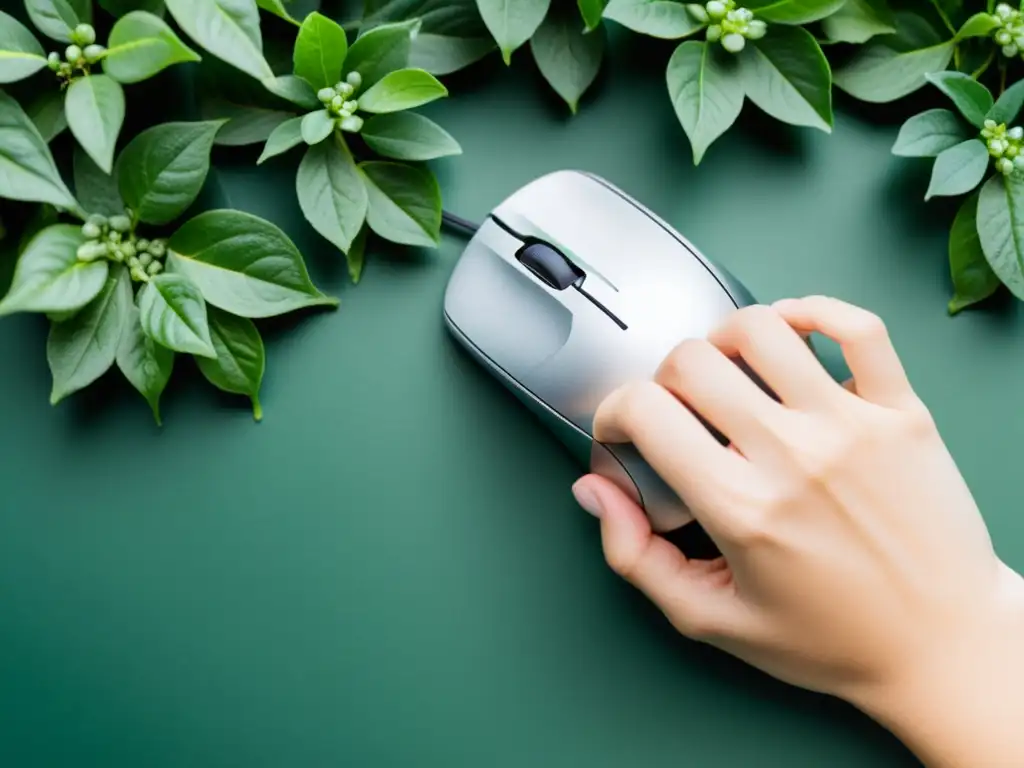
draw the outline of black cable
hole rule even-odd
[[[471,237],[479,230],[480,225],[460,217],[447,211],[442,211],[442,222],[450,228]]]

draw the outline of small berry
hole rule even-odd
[[[722,32],[722,27],[716,23],[707,27],[706,38],[708,42],[716,42],[721,38]]]
[[[61,65],[61,62],[59,54],[55,52],[50,52],[47,58],[47,63],[50,70],[55,72],[58,71]]]
[[[95,44],[92,44],[85,47],[83,54],[87,62],[91,64],[96,62],[102,57],[106,50],[104,46]]]
[[[321,89],[317,92],[317,97],[322,103],[327,104],[334,98],[335,94],[334,89],[325,87]]]
[[[349,72],[346,78],[346,83],[354,88],[360,87],[362,83],[362,78],[361,74],[357,71]]]
[[[735,33],[731,33],[722,37],[722,45],[729,53],[738,53],[743,50],[745,43],[745,39],[742,35]]]
[[[82,23],[76,27],[72,34],[73,40],[81,45],[89,45],[95,43],[96,37],[94,28],[90,24]]]
[[[91,240],[99,238],[102,232],[98,225],[91,221],[88,221],[82,225],[82,234]]]
[[[341,130],[352,133],[358,133],[363,126],[363,119],[358,116],[350,116],[342,119],[340,125]]]
[[[705,24],[709,19],[709,15],[707,11],[703,6],[695,4],[686,5],[687,10],[694,19]]]
[[[82,49],[77,45],[73,44],[66,47],[65,54],[66,61],[73,63],[78,61],[82,56]]]

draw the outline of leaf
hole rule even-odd
[[[955,39],[958,41],[974,37],[988,37],[991,32],[999,26],[999,20],[990,14],[982,12],[974,14],[963,23],[957,32]]]
[[[594,81],[600,69],[605,49],[605,36],[603,30],[584,33],[576,16],[557,12],[553,10],[537,30],[530,42],[531,51],[541,73],[554,90],[567,104],[574,115],[577,111],[579,100]]]
[[[108,273],[108,262],[104,260],[88,263],[77,260],[77,248],[86,241],[80,227],[67,224],[54,224],[42,230],[31,239],[18,259],[10,290],[0,304],[0,316],[21,312],[60,312],[78,309],[89,303],[102,289]]]
[[[302,133],[303,117],[296,117],[282,123],[270,134],[263,151],[257,161],[258,166],[270,158],[284,153],[303,142]]]
[[[126,146],[118,158],[116,171],[119,189],[125,203],[133,210],[140,221],[156,225],[169,223],[183,213],[197,197],[205,181],[210,165],[210,155],[215,135],[222,124],[221,120],[200,122],[175,122],[158,125],[142,131]]]
[[[998,124],[1012,124],[1016,119],[1024,103],[1024,79],[1009,87],[1001,94],[985,118],[994,120]]]
[[[1016,298],[1024,300],[1024,180],[1015,173],[1007,177],[1000,174],[993,175],[981,189],[977,209],[977,231],[986,260],[993,271]]]
[[[380,28],[381,22],[394,22],[409,19],[416,27],[402,57],[392,65],[378,70],[368,83],[366,73],[359,69],[364,79],[364,86],[370,85],[389,71],[406,67],[422,68],[435,75],[450,74],[478,60],[496,48],[494,39],[481,17],[475,0],[365,0],[366,11],[359,40]],[[345,66],[351,70],[357,68],[352,64],[356,40]]]
[[[346,253],[365,220],[368,203],[366,190],[350,152],[341,137],[335,134],[332,140],[319,143],[309,148],[301,161],[296,178],[296,186],[299,204],[304,216],[319,234]]]
[[[215,145],[230,146],[243,146],[266,141],[276,128],[293,117],[293,113],[285,111],[258,107],[245,107],[223,100],[206,100],[201,103],[201,112],[203,119],[226,121],[216,135],[214,141]]]
[[[426,33],[421,33],[413,40],[408,59],[408,66],[422,69],[436,76],[447,75],[462,69],[478,61],[496,48],[492,38],[467,38]]]
[[[306,80],[316,89],[332,87],[342,79],[342,69],[348,50],[348,41],[344,30],[336,22],[317,12],[312,12],[302,22],[294,48],[294,74]]]
[[[31,21],[43,34],[52,39],[62,42],[71,42],[71,32],[78,24],[91,22],[91,0],[25,0],[25,7]]]
[[[325,140],[334,130],[334,119],[325,108],[308,114],[302,118],[300,130],[303,141],[310,145],[315,145]]]
[[[82,201],[82,205],[87,212],[101,214],[107,216],[123,214],[125,207],[119,192],[116,179],[113,175],[104,173],[81,148],[76,148],[73,159],[74,180],[76,196]]]
[[[103,61],[104,73],[122,83],[136,83],[152,77],[166,68],[179,63],[201,61],[200,56],[185,44],[161,18],[145,11],[132,11],[121,18],[113,25],[108,42],[108,49]]]
[[[366,242],[368,238],[368,227],[363,227],[360,231],[346,255],[346,259],[350,278],[355,285],[360,281],[365,262],[365,254]]]
[[[120,17],[134,11],[144,11],[155,15],[162,16],[165,10],[163,0],[98,0],[98,4],[114,17]]]
[[[12,83],[26,78],[48,65],[44,50],[33,34],[13,16],[0,11],[0,83]]]
[[[419,19],[378,26],[359,36],[352,45],[345,60],[347,70],[359,72],[363,81],[361,86],[365,89],[370,88],[390,72],[406,68],[409,64],[412,37],[420,29],[421,23]]]
[[[945,109],[931,109],[910,118],[902,125],[892,149],[892,154],[905,157],[935,157],[943,151],[971,138],[962,121],[952,111]]]
[[[614,21],[635,32],[663,39],[679,39],[692,34],[705,27],[704,23],[696,20],[689,12],[683,4],[674,0],[610,0],[604,12],[604,18]]]
[[[39,132],[17,101],[0,89],[0,197],[30,202],[42,202],[69,209],[76,207],[77,203],[61,179],[49,149]]]
[[[423,70],[413,69],[402,69],[386,75],[361,95],[358,100],[360,111],[372,113],[386,113],[412,109],[449,95],[447,89],[432,75]]]
[[[847,0],[837,11],[822,20],[822,27],[826,37],[831,41],[861,44],[878,35],[896,34],[895,19],[883,0]]]
[[[291,23],[298,25],[298,23],[292,16],[285,7],[283,0],[256,0],[258,6],[263,9]]]
[[[242,317],[259,318],[275,316],[306,307],[338,305],[338,300],[322,293],[311,282],[300,253],[284,232],[273,224],[251,214],[228,210],[206,211],[191,219],[174,233],[169,242],[169,265],[174,272],[187,276],[197,287],[210,305]]]
[[[54,406],[68,396],[92,384],[111,368],[114,363],[121,338],[123,334],[132,300],[131,286],[125,268],[121,265],[113,265],[98,294],[83,308],[72,317],[61,322],[52,323],[47,342],[47,358],[53,381],[50,404]]]
[[[283,75],[263,81],[264,86],[272,93],[296,105],[306,109],[317,109],[323,106],[317,97],[316,92],[310,84],[302,78],[292,75]]]
[[[150,407],[157,425],[161,425],[160,398],[168,383],[173,372],[175,352],[159,344],[146,334],[141,324],[141,313],[134,303],[130,303],[128,309],[123,331],[116,353],[116,362],[118,367],[129,382],[144,398]],[[206,358],[195,358],[202,361]]]
[[[813,127],[830,134],[833,122],[830,67],[815,38],[803,28],[777,25],[770,26],[765,37],[746,47],[740,58],[740,72],[746,96],[763,111],[781,121],[795,125]]]
[[[901,52],[880,43],[872,43],[863,48],[841,69],[834,73],[833,80],[837,87],[859,100],[871,103],[885,103],[894,101],[919,89],[927,83],[926,74],[944,70],[952,57],[954,45],[951,40],[930,47],[905,52]]]
[[[924,199],[928,200],[935,196],[955,196],[971,191],[981,182],[989,165],[989,155],[985,144],[977,139],[971,138],[941,152],[935,160],[929,186]]]
[[[435,177],[428,169],[398,163],[382,161],[360,163],[359,168],[365,181],[369,203],[366,221],[370,228],[378,235],[393,242],[408,245],[434,247],[439,242],[441,219],[441,194]]]
[[[265,354],[263,342],[257,329],[251,320],[212,308],[209,313],[210,333],[217,358],[196,358],[200,371],[209,382],[222,391],[248,396],[252,402],[254,417],[259,422],[262,418],[262,409],[259,399],[259,393],[265,368]]]
[[[671,100],[677,116],[692,146],[694,166],[699,164],[709,146],[733,124],[740,113],[744,99],[743,84],[733,62],[728,60],[713,47],[703,42],[687,41],[678,46],[670,59],[667,70],[667,84]]]
[[[142,328],[149,337],[166,348],[179,352],[209,357],[216,356],[209,333],[206,304],[198,288],[187,276],[180,274],[163,273],[151,278],[139,294],[138,303]]]
[[[609,0],[578,0],[577,4],[581,16],[584,21],[586,31],[589,32],[595,30],[600,25],[603,13]]]
[[[771,23],[793,25],[802,25],[821,20],[833,14],[843,6],[845,0],[746,0],[746,6],[754,12],[755,16]]]
[[[928,73],[925,78],[952,100],[954,104],[967,121],[979,128],[983,127],[984,121],[988,112],[993,106],[993,97],[986,87],[966,74],[954,71]]]
[[[951,229],[949,243],[949,260],[951,277],[955,292],[948,305],[949,314],[955,314],[966,307],[983,300],[994,294],[1000,285],[1000,281],[987,262],[978,234],[977,217],[979,193],[975,192],[968,197],[961,206],[955,218]]]
[[[58,90],[44,90],[26,108],[26,113],[36,127],[42,138],[47,144],[63,132],[67,127],[67,123],[64,108],[64,95]]]
[[[263,55],[259,13],[254,0],[165,0],[167,7],[174,19],[187,35],[215,56],[257,79],[264,80],[275,76]]]
[[[390,114],[372,116],[364,125],[360,134],[368,146],[375,152],[383,156],[399,160],[422,161],[461,154],[462,150],[457,141],[441,127],[429,119],[419,114],[410,111]]]
[[[73,81],[67,91],[65,99],[65,111],[68,124],[77,141],[102,170],[108,173],[112,172],[115,147],[125,117],[125,94],[120,84],[107,75],[100,74],[82,77]]]
[[[502,57],[506,65],[510,64],[512,53],[529,40],[541,24],[548,12],[552,0],[476,0],[480,15],[502,53]]]

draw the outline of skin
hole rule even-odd
[[[609,480],[590,474],[573,486],[579,504],[600,519],[604,555],[610,567],[654,602],[681,634],[722,649],[788,683],[843,698],[891,731],[929,768],[1024,767],[1024,579],[998,558],[977,506],[925,406],[913,391],[882,320],[865,310],[828,297],[813,296],[739,310],[705,340],[683,341],[663,362],[653,380],[632,383],[612,393],[597,410],[594,436],[606,443],[631,442],[683,499],[723,554],[717,561],[690,560],[652,530],[642,510]],[[804,342],[813,331],[839,342],[853,378],[841,386],[830,377]],[[729,358],[741,357],[780,398],[766,396]],[[694,410],[730,440],[726,447],[717,441],[693,414]]]

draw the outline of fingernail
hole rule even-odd
[[[578,504],[586,511],[595,517],[600,518],[602,513],[602,508],[596,495],[587,486],[583,481],[579,481],[571,488]]]

